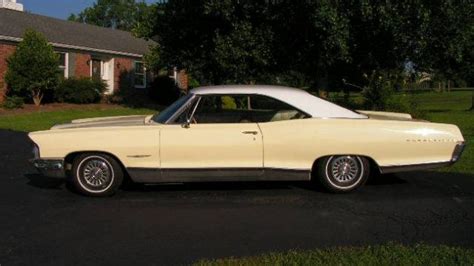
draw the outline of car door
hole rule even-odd
[[[175,124],[169,124],[162,127],[160,134],[160,153],[162,173],[162,178],[169,181],[185,182],[200,181],[216,181],[247,180],[259,179],[263,172],[263,150],[262,135],[257,123],[246,120],[245,111],[240,109],[235,102],[239,100],[232,96],[214,95],[207,95],[199,97],[195,105],[189,106],[190,110],[183,112],[183,118],[178,118]]]
[[[314,154],[316,151],[310,148],[311,144],[317,141],[311,133],[312,129],[308,127],[308,122],[306,118],[310,118],[309,115],[288,104],[270,97],[256,95],[250,99],[254,119],[258,124],[263,134],[264,156],[264,166],[266,178],[270,180],[308,180],[310,177],[311,166],[315,159]]]

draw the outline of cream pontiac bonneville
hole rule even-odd
[[[334,192],[348,192],[360,187],[367,180],[370,170],[389,173],[450,165],[458,160],[464,147],[464,139],[457,126],[413,120],[409,114],[361,111],[355,112],[318,98],[302,90],[284,87],[266,86],[214,86],[194,89],[157,115],[98,118],[75,120],[67,124],[56,125],[49,130],[30,133],[29,137],[34,141],[34,166],[46,176],[66,176],[77,190],[83,194],[97,196],[111,195],[117,190],[126,176],[139,183],[224,181],[291,180],[317,180],[327,189]]]

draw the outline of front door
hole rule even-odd
[[[257,123],[245,120],[245,112],[239,111],[239,99],[225,98],[227,96],[205,96],[200,99],[196,107],[192,106],[193,114],[189,117],[190,125],[186,126],[181,125],[184,119],[179,120],[177,124],[166,125],[162,127],[160,134],[160,145],[162,178],[169,181],[175,180],[186,181],[219,181],[242,180],[256,180],[263,175],[263,146],[262,135]]]

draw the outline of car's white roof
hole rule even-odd
[[[347,109],[317,97],[303,90],[289,87],[264,85],[221,85],[219,86],[214,86],[200,87],[192,90],[190,92],[198,95],[221,94],[256,94],[271,97],[287,103],[314,117],[321,118],[367,118],[366,116]]]

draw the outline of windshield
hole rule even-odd
[[[152,119],[154,122],[163,124],[171,118],[183,105],[184,104],[192,97],[192,94],[188,94],[180,98],[161,112],[153,116]]]

